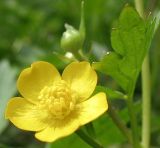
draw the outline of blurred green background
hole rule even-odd
[[[58,141],[53,144],[46,144],[36,140],[33,133],[20,130],[16,128],[6,120],[4,118],[4,112],[6,104],[9,98],[18,95],[16,87],[16,80],[20,71],[24,68],[29,66],[33,61],[42,60],[48,61],[54,64],[61,70],[71,61],[65,57],[66,52],[60,48],[60,41],[62,33],[65,31],[64,24],[67,23],[77,28],[79,27],[80,15],[80,8],[81,0],[0,0],[0,148],[57,148],[61,147],[68,148],[81,148],[79,147],[89,148],[89,146],[82,141],[78,136],[74,134],[68,137]],[[134,6],[134,0],[85,0],[85,11],[86,39],[84,45],[84,52],[89,58],[91,62],[95,61],[99,61],[106,52],[112,50],[110,42],[110,33],[123,7],[127,4]],[[160,38],[160,29],[159,27],[153,41],[150,52],[152,76],[151,78],[152,84],[152,126],[152,133],[151,142],[154,147],[160,147],[160,76],[159,78],[160,70],[160,46],[159,42]],[[115,126],[109,117],[107,118],[102,116],[99,120],[94,121],[93,123],[100,141],[107,147],[123,147],[126,142],[123,136]],[[160,0],[145,0],[144,3],[146,17],[152,12],[151,15],[156,15],[160,16]],[[123,106],[123,102],[121,103],[117,99],[114,103],[119,111],[121,118],[125,121],[128,126],[130,126],[127,110]],[[135,94],[137,101],[141,96],[141,82],[138,81]],[[107,85],[115,89],[119,89],[114,82],[109,78],[106,79]],[[140,105],[134,109],[139,110],[141,109]],[[101,79],[105,79],[103,75],[99,74]],[[103,86],[104,81],[100,81]]]

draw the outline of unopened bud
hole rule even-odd
[[[66,24],[65,25],[66,30],[63,34],[61,40],[61,48],[63,48],[65,50],[73,52],[78,51],[80,48],[81,50],[84,42],[85,36],[85,32],[84,17],[84,6],[83,8],[84,2],[82,2],[81,7],[81,19],[80,23],[79,30],[75,29],[73,26]]]

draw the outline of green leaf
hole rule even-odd
[[[99,119],[94,121],[93,123],[95,128],[96,134],[96,138],[97,136],[98,142],[99,140],[101,144],[105,147],[111,146],[113,144],[121,143],[125,141],[125,138],[119,130],[115,124],[114,125],[110,117],[106,115],[104,115],[99,118]]]
[[[121,14],[118,22],[118,26],[112,30],[111,37],[111,41],[114,52],[109,53],[106,55],[104,57],[100,62],[93,63],[93,67],[99,71],[103,73],[107,74],[113,77],[118,84],[128,93],[135,83],[139,73],[140,72],[143,61],[148,49],[150,46],[151,42],[154,32],[155,20],[143,20],[138,14],[132,7],[126,6],[123,10]]]
[[[126,141],[126,139],[119,129],[118,128],[113,122],[110,116],[105,114],[98,118],[98,120],[93,121],[93,124],[96,132],[96,136],[97,138],[104,147],[107,147],[116,144],[120,144]],[[125,107],[125,108],[116,110],[119,116],[123,121],[126,125],[130,122],[130,118],[128,113],[128,109]],[[141,110],[141,102],[136,102],[134,105],[135,111],[138,116]],[[136,131],[139,132],[141,131]]]
[[[15,83],[16,70],[12,68],[11,67],[9,64],[10,63],[6,60],[4,60],[0,62],[0,134],[6,126],[7,125],[7,121],[4,117],[5,108],[7,103],[8,99],[13,96],[16,91],[16,81]]]
[[[100,86],[96,86],[94,93],[95,94],[99,92],[105,92],[106,93],[108,98],[111,99],[125,99],[128,97],[121,92],[117,91],[116,91],[106,87]]]
[[[86,148],[90,148],[91,147],[82,140],[74,133],[75,134],[73,134],[69,136],[54,142],[55,143],[49,144],[48,145],[47,143],[46,148],[82,148],[82,147]]]

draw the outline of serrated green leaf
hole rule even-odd
[[[15,83],[16,70],[10,67],[9,62],[5,60],[4,60],[0,62],[0,134],[6,126],[7,124],[7,120],[5,120],[4,115],[5,108],[7,103],[8,99],[13,96],[16,91],[16,81]]]
[[[154,32],[155,21],[149,20],[146,21],[141,18],[138,14],[132,7],[126,6],[123,10],[120,16],[117,28],[113,28],[111,35],[111,40],[112,46],[115,52],[112,52],[104,56],[104,57],[101,62],[97,62],[93,64],[93,67],[98,70],[113,77],[118,84],[128,93],[135,83],[136,80],[141,69],[142,64],[145,56],[150,45]]]

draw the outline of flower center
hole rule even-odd
[[[52,86],[45,86],[41,91],[38,98],[40,101],[40,106],[43,107],[47,108],[48,110],[55,118],[62,119],[66,116],[74,109],[75,105],[75,99],[71,92],[71,90],[70,88],[64,80],[62,80],[58,82],[53,84]]]

